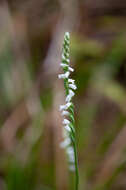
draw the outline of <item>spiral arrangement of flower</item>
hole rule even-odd
[[[60,143],[60,147],[65,148],[68,159],[69,167],[70,170],[75,172],[76,180],[75,179],[76,185],[76,190],[78,189],[78,166],[77,153],[76,146],[75,129],[74,110],[74,106],[72,102],[72,99],[75,94],[74,90],[78,89],[77,88],[75,84],[75,80],[69,78],[70,74],[70,72],[72,72],[75,70],[69,66],[70,61],[69,56],[70,58],[70,36],[69,32],[66,32],[64,36],[64,39],[62,53],[62,61],[60,65],[65,73],[61,74],[58,75],[59,79],[63,79],[64,81],[64,85],[66,94],[65,105],[60,105],[59,111],[60,109],[61,113],[61,114],[64,118],[62,124],[63,122],[63,135],[64,139],[63,142]]]

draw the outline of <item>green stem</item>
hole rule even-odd
[[[74,143],[73,147],[74,147],[75,161],[75,190],[78,190],[79,182],[79,176],[78,165],[77,152],[76,143]]]

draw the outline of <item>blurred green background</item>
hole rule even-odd
[[[126,0],[69,0],[65,1],[59,0],[2,0],[0,3],[0,190],[74,190],[74,174],[70,173],[68,169],[65,152],[58,146],[62,139],[62,119],[59,112],[59,105],[64,103],[64,93],[63,82],[58,80],[57,76],[60,71],[61,51],[64,32],[69,31],[71,35],[71,42],[70,46],[71,56],[71,65],[76,69],[72,76],[76,81],[78,88],[74,99],[79,167],[80,183],[79,190],[126,190],[126,82]]]

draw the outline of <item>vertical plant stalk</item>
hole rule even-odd
[[[70,36],[68,32],[66,32],[64,36],[64,39],[62,51],[62,60],[61,64],[60,64],[64,72],[63,74],[59,74],[58,76],[60,79],[64,79],[64,84],[66,96],[65,102],[67,103],[64,105],[60,105],[60,108],[61,114],[64,118],[63,123],[64,127],[63,128],[63,134],[64,140],[65,141],[61,142],[60,147],[65,148],[67,154],[69,166],[69,169],[74,172],[75,172],[75,189],[78,190],[79,181],[78,162],[77,152],[75,127],[74,112],[74,106],[72,102],[72,99],[75,94],[74,92],[77,88],[75,84],[73,79],[69,78],[70,74],[70,72],[72,72],[75,70],[69,66],[70,61],[69,57],[71,56],[69,55],[70,49],[69,50],[70,43]]]

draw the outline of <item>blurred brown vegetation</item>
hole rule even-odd
[[[69,0],[65,1],[59,0],[21,0],[2,0],[0,3],[0,98],[1,96],[0,106],[0,190],[63,190],[74,189],[73,175],[68,172],[66,157],[64,151],[60,149],[59,144],[62,138],[62,127],[60,114],[58,110],[59,105],[64,103],[64,90],[62,82],[57,80],[57,76],[60,71],[59,67],[60,63],[63,36],[65,31],[70,31],[71,35],[71,63],[75,69],[73,76],[75,78],[78,88],[76,96],[74,100],[75,106],[75,114],[79,163],[80,184],[79,190],[126,190],[126,156],[125,152],[126,148],[126,55],[126,1],[122,0],[77,0]]]

